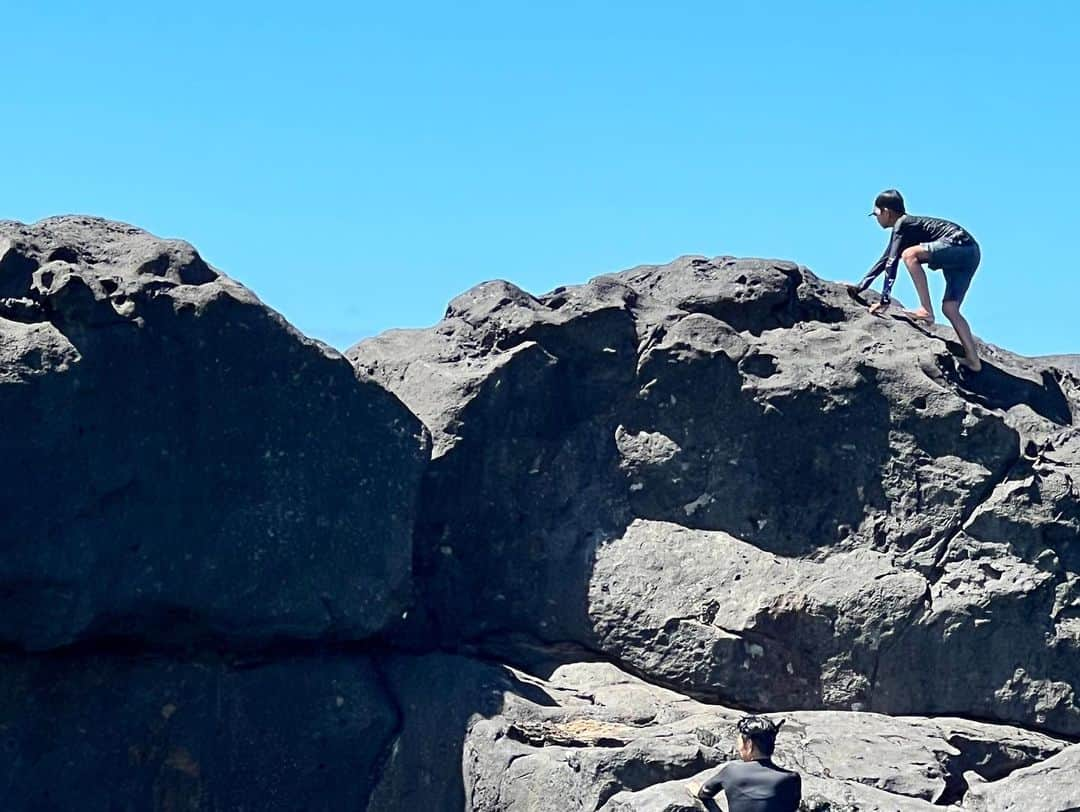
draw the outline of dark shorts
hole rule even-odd
[[[981,252],[977,243],[973,242],[961,245],[952,244],[944,240],[938,240],[920,245],[931,255],[928,261],[929,268],[942,270],[946,281],[946,287],[943,301],[954,301],[958,304],[963,301],[981,259]]]

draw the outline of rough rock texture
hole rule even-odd
[[[255,646],[280,637],[360,638],[374,634],[406,606],[410,584],[412,528],[418,482],[429,452],[421,425],[393,396],[354,370],[333,350],[300,334],[247,290],[210,267],[188,243],[159,239],[134,227],[86,217],[63,217],[34,225],[0,222],[0,458],[6,475],[0,493],[0,641],[36,650],[102,637],[141,637],[158,643],[214,637]]]
[[[971,778],[971,788],[967,798],[967,808],[981,812],[1020,812],[1024,810],[1080,810],[1080,745],[1074,745],[1042,763],[1018,770],[1005,779],[989,784],[979,781],[977,777]]]
[[[276,662],[231,665],[213,661],[187,661],[116,656],[8,657],[0,660],[0,805],[6,810],[162,810],[263,810],[267,811],[363,809],[399,717],[367,658],[285,657]]]
[[[733,724],[747,708],[787,717],[776,759],[803,775],[804,810],[1061,809],[1075,807],[1080,669],[1080,371],[1073,356],[1026,360],[986,345],[987,369],[975,378],[958,372],[949,330],[871,316],[843,290],[786,261],[689,257],[534,297],[501,281],[462,294],[432,330],[389,332],[342,355],[299,334],[245,289],[206,264],[190,246],[107,221],[75,217],[0,226],[0,452],[6,473],[0,506],[0,804],[11,809],[297,810],[695,810],[685,787],[732,757]]]
[[[733,758],[734,725],[742,712],[702,704],[633,678],[605,663],[578,663],[557,667],[545,681],[518,673],[520,681],[532,681],[543,700],[507,693],[501,715],[475,721],[468,733],[464,764],[468,810],[670,810],[695,808],[684,787],[689,780],[705,780],[716,767]],[[959,719],[892,718],[870,713],[802,711],[776,714],[786,718],[775,757],[777,763],[799,771],[804,781],[804,809],[928,810],[962,800],[971,780],[995,793],[1004,775],[1063,751],[1066,743],[1015,728],[982,724]]]
[[[401,724],[391,745],[368,809],[372,812],[394,812],[413,809],[458,810],[466,808],[462,770],[462,755],[467,732],[474,720],[500,714],[507,694],[522,693],[543,702],[543,695],[529,684],[520,681],[509,668],[460,656],[429,654],[415,657],[395,655],[381,659],[381,670],[401,715]]]
[[[1071,372],[1076,376],[1080,376],[1080,355],[1058,355],[1056,356],[1045,356],[1039,357],[1033,360],[1041,362],[1048,366],[1053,366]]]
[[[433,628],[442,644],[507,631],[578,642],[640,673],[700,698],[754,707],[800,707],[968,715],[1080,735],[1080,544],[1080,434],[1076,427],[1080,383],[1070,371],[985,346],[986,368],[977,376],[963,375],[954,362],[951,330],[871,316],[838,285],[824,283],[800,266],[782,261],[687,257],[665,266],[647,266],[535,297],[505,282],[484,283],[451,302],[444,320],[429,330],[394,331],[352,347],[348,358],[399,396],[433,432],[434,456],[425,478],[415,545],[421,607],[409,632],[418,640]],[[746,670],[754,662],[774,676],[754,681]]]

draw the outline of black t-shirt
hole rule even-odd
[[[722,790],[725,795],[730,812],[796,812],[801,799],[801,779],[798,774],[781,768],[767,758],[757,761],[734,761],[726,764],[702,786],[699,794],[702,799],[712,799]]]
[[[895,279],[900,255],[906,248],[923,243],[944,240],[953,245],[961,245],[974,243],[974,238],[964,229],[955,223],[944,219],[904,214],[900,217],[893,226],[891,238],[883,254],[862,279],[859,285],[859,290],[865,290],[882,271],[886,273],[881,300],[887,305],[890,301],[890,295]]]

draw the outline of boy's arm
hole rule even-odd
[[[891,301],[891,291],[896,279],[902,237],[899,224],[894,228],[885,257],[885,279],[881,296],[881,302],[883,306],[888,306]]]
[[[686,784],[686,788],[694,798],[703,802],[706,810],[712,810],[717,808],[712,800],[723,788],[723,774],[727,765],[725,763],[712,777],[702,784],[695,782],[690,782]]]
[[[864,276],[857,285],[857,289],[861,292],[867,289],[884,269],[888,257],[889,247],[887,246],[885,251]]]
[[[713,798],[721,792],[723,788],[723,778],[726,765],[715,774],[702,785],[698,793],[698,797],[705,800]]]

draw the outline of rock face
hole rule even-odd
[[[73,216],[27,225],[0,223],[0,455],[6,473],[0,495],[0,641],[35,650],[104,637],[140,637],[160,643],[216,638],[254,646],[276,638],[361,638],[373,635],[405,609],[411,577],[411,535],[418,482],[428,455],[423,428],[395,397],[354,371],[336,351],[302,336],[247,290],[207,265],[189,244],[159,239],[127,225]]]
[[[733,756],[734,723],[743,712],[697,702],[597,662],[546,665],[547,678],[471,656],[293,653],[266,660],[179,659],[116,654],[11,656],[0,659],[0,743],[9,755],[0,774],[0,787],[7,809],[345,809],[532,810],[697,810],[685,789],[686,781],[704,779]],[[1020,809],[1009,799],[1047,799],[1031,809],[1066,809],[1050,803],[1075,798],[1067,777],[1076,747],[1039,733],[957,719],[889,718],[874,713],[786,712],[776,761],[801,773],[807,810],[931,810],[960,799],[978,799],[974,809]]]
[[[1031,809],[1060,810],[1072,810],[1080,808],[1080,783],[1076,780],[1080,771],[1080,746],[1074,745],[1042,763],[1018,770],[1007,778],[992,784],[986,784],[974,779],[968,798],[969,808],[978,812],[1018,812]]]
[[[363,809],[387,746],[400,719],[370,659],[364,658],[293,656],[274,662],[231,665],[216,660],[186,661],[112,655],[68,657],[8,657],[0,662],[0,738],[6,755],[0,771],[0,796],[5,810],[68,809],[240,810]]]
[[[743,713],[703,704],[646,684],[604,663],[561,665],[545,681],[518,674],[540,696],[507,695],[501,714],[473,722],[466,741],[464,767],[468,810],[655,810],[698,809],[685,789],[687,781],[708,779],[714,769],[734,757],[734,724]],[[774,760],[802,775],[804,809],[929,810],[959,801],[975,781],[987,797],[1001,795],[1028,773],[1055,765],[1070,752],[1061,741],[1022,730],[955,719],[891,718],[876,714],[822,711],[786,713]],[[1029,789],[1046,792],[1045,785],[1033,785]]]
[[[504,282],[485,283],[457,298],[432,330],[393,331],[340,354],[303,336],[186,245],[101,219],[71,217],[0,227],[0,460],[0,753],[0,805],[5,809],[299,810],[313,809],[636,812],[700,809],[684,788],[733,757],[734,722],[748,709],[785,717],[776,760],[803,776],[803,810],[1074,809],[1080,678],[1080,382],[1074,356],[1027,360],[990,346],[978,377],[959,373],[948,331],[867,315],[865,306],[792,262],[693,257],[635,269],[536,297]]]
[[[1075,424],[1080,388],[1075,374],[985,346],[986,368],[977,376],[963,375],[954,362],[951,331],[871,316],[838,285],[825,284],[799,265],[777,261],[693,257],[607,276],[536,298],[504,282],[485,283],[452,301],[442,322],[427,331],[395,331],[359,344],[346,353],[356,366],[397,394],[433,432],[434,453],[424,481],[415,558],[427,627],[437,629],[443,643],[517,630],[548,641],[573,640],[654,680],[702,699],[748,706],[870,710],[895,714],[955,714],[1027,724],[1068,735],[1080,735],[1080,542],[1080,435]]]

